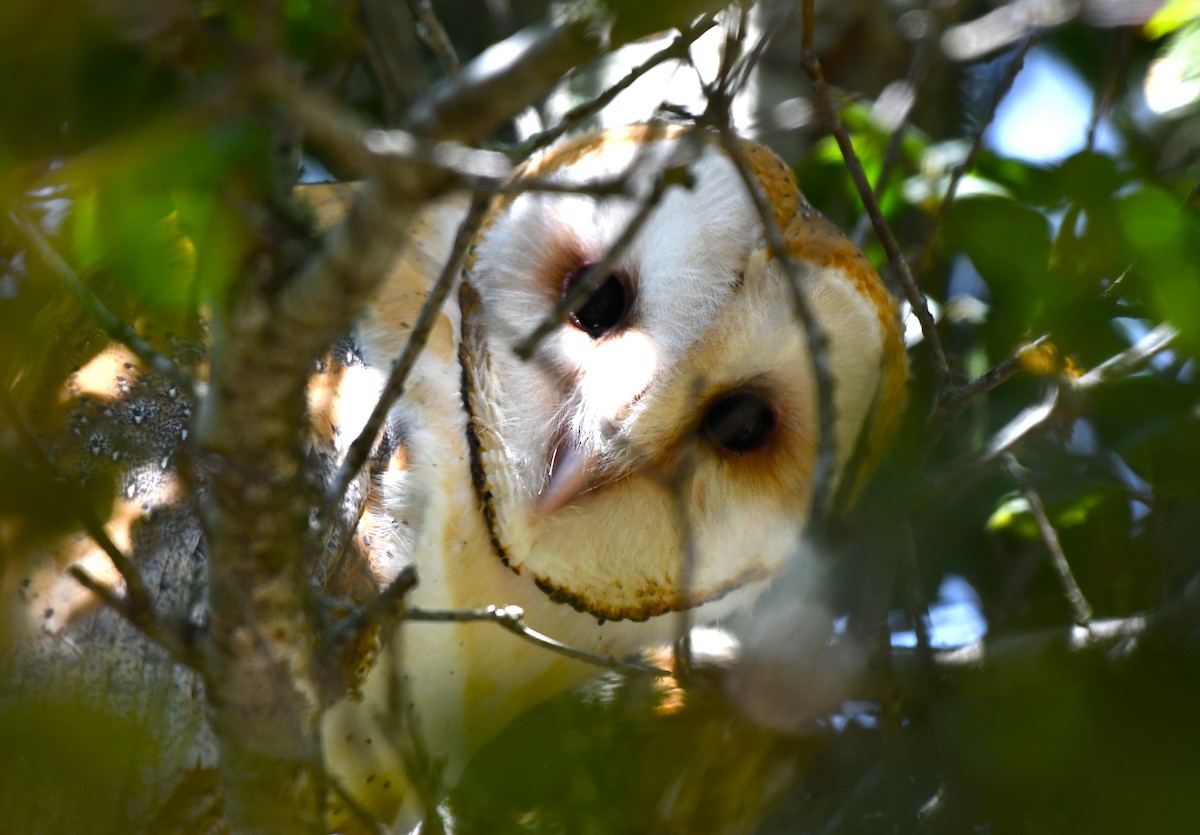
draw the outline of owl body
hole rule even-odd
[[[570,140],[529,164],[521,176],[557,187],[499,199],[400,399],[388,417],[393,449],[375,479],[372,566],[377,583],[386,584],[407,561],[416,565],[420,582],[405,602],[427,610],[519,605],[529,627],[579,649],[616,657],[675,637],[680,610],[703,623],[747,607],[796,551],[807,510],[818,441],[816,395],[807,341],[794,315],[788,277],[765,243],[763,224],[731,159],[703,133],[643,126]],[[452,785],[470,754],[522,710],[595,673],[594,667],[538,647],[490,624],[405,622],[387,640],[357,699],[337,703],[326,715],[323,731],[328,763],[346,792],[379,819],[415,818],[420,809],[403,753],[417,744],[443,763],[442,786]],[[882,443],[903,401],[904,359],[894,305],[861,254],[803,201],[786,167],[769,152],[747,142],[744,155],[803,269],[804,290],[830,341],[828,360],[837,380],[835,452],[841,479],[848,462]],[[450,197],[419,219],[412,241],[359,328],[365,392],[378,387],[406,341],[421,304],[447,257],[466,203]],[[685,171],[692,185],[669,185],[639,231],[593,292],[523,361],[514,351],[590,266],[600,261],[638,213],[657,178]],[[623,177],[632,193],[619,196],[563,192]],[[353,830],[356,818],[334,802],[333,827]]]

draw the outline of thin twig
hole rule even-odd
[[[55,277],[77,298],[92,319],[111,337],[127,347],[152,370],[166,378],[180,388],[183,394],[195,401],[197,388],[190,375],[169,359],[157,351],[130,326],[110,311],[103,303],[84,283],[23,212],[11,210],[9,214],[12,223],[27,243]]]
[[[676,623],[674,675],[681,680],[692,668],[692,650],[690,638],[693,619],[692,614],[693,601],[692,593],[697,557],[696,541],[691,516],[688,509],[691,492],[686,486],[694,471],[694,455],[690,452],[684,454],[665,480],[665,484],[680,530],[681,543],[680,588],[682,603],[676,615]],[[698,378],[693,381],[693,399],[698,401],[703,381]],[[689,444],[685,449],[692,449]]]
[[[428,0],[407,0],[408,5],[418,23],[417,33],[438,59],[449,75],[457,75],[461,69],[461,63],[446,31],[437,17]]]
[[[1101,386],[1129,376],[1171,345],[1178,335],[1178,330],[1168,323],[1162,323],[1133,345],[1076,379],[1064,378],[1049,388],[1042,402],[1024,410],[993,435],[980,453],[967,461],[950,467],[945,474],[932,478],[914,499],[914,506],[958,488],[986,470],[1003,455],[1029,439],[1046,431],[1065,413],[1078,410],[1080,400]]]
[[[549,178],[515,179],[509,153],[473,148],[451,141],[432,141],[400,129],[370,129],[323,94],[303,87],[287,74],[264,74],[263,84],[274,95],[288,104],[290,114],[314,141],[319,143],[355,175],[376,177],[386,182],[397,176],[406,176],[396,162],[417,163],[435,168],[448,178],[445,188],[455,187],[483,194],[510,196],[524,191],[602,196],[625,195],[629,193],[628,177],[608,178],[580,184],[566,184]]]
[[[706,92],[711,103],[715,99],[718,108],[726,110],[739,88],[734,76],[734,70],[743,56],[743,49],[746,32],[746,20],[748,12],[746,5],[738,5],[732,20],[728,14],[725,20],[725,33],[715,85]],[[754,64],[747,63],[742,78],[748,80]],[[692,60],[693,68],[699,71]]]
[[[383,99],[385,116],[388,124],[397,123],[413,93],[427,79],[423,77],[422,67],[402,53],[417,51],[413,49],[405,50],[412,25],[411,17],[398,15],[399,7],[391,0],[361,0],[359,7],[363,30],[362,43],[367,62],[374,75]]]
[[[828,358],[828,340],[808,301],[802,268],[790,251],[773,209],[745,158],[731,124],[730,108],[734,91],[725,75],[735,66],[734,55],[740,46],[741,26],[727,38],[722,60],[723,71],[714,87],[709,90],[706,110],[699,120],[715,127],[723,150],[734,166],[760,219],[769,248],[783,269],[792,302],[793,314],[803,331],[817,389],[818,424],[819,428],[817,458],[812,481],[812,496],[806,533],[816,538],[820,537],[831,497],[836,465],[835,441],[836,413],[834,398],[834,381]],[[749,70],[742,74],[748,78]]]
[[[1064,552],[1057,532],[1047,514],[1044,505],[1028,471],[1019,462],[1013,452],[1006,452],[1003,457],[1006,468],[1015,481],[1029,506],[1050,556],[1052,566],[1059,577],[1065,597],[1071,607],[1075,624],[1086,628],[1092,619],[1092,610],[1073,573]]]
[[[936,330],[936,323],[894,236],[883,217],[876,197],[869,183],[826,84],[822,68],[814,48],[814,21],[813,0],[803,0],[802,64],[817,94],[818,100],[862,201],[912,309],[918,320],[932,361],[939,398],[949,387],[950,375],[948,362]]]
[[[715,17],[710,14],[702,17],[694,24],[685,28],[665,47],[631,70],[626,75],[592,99],[569,109],[555,125],[531,136],[510,149],[509,154],[513,159],[523,159],[532,153],[551,144],[561,136],[598,113],[610,104],[615,98],[652,69],[671,60],[687,61],[691,44],[715,25]]]
[[[1029,439],[1039,436],[1053,425],[1053,421],[1059,413],[1065,398],[1058,384],[1050,386],[1041,403],[1024,409],[997,432],[992,437],[977,456],[952,469],[950,475],[934,480],[934,495],[973,480],[975,476],[987,470],[1003,455]]]
[[[355,175],[376,177],[386,186],[395,185],[404,190],[411,173],[399,162],[420,163],[434,168],[462,184],[472,184],[476,181],[507,182],[513,168],[503,153],[472,148],[453,141],[438,141],[400,129],[383,130],[370,128],[355,114],[324,94],[305,86],[295,75],[273,67],[266,67],[259,72],[257,82],[264,94],[280,100],[287,106],[289,116],[302,128],[309,139],[318,144]]]
[[[523,608],[514,605],[498,606],[490,605],[481,609],[465,610],[427,610],[412,607],[405,609],[403,620],[425,622],[492,622],[537,645],[570,658],[611,670],[662,676],[670,676],[670,671],[576,648],[560,642],[525,625]]]
[[[460,226],[450,255],[422,307],[402,352],[393,364],[389,377],[369,418],[350,448],[327,492],[325,507],[331,509],[339,507],[350,484],[365,464],[381,427],[393,403],[402,396],[409,375],[425,346],[437,322],[446,299],[461,273],[468,253],[487,211],[488,200],[477,196]]]
[[[979,377],[948,392],[945,398],[942,413],[942,419],[947,421],[955,417],[980,397],[995,389],[1014,376],[1021,368],[1021,362],[1026,354],[1040,347],[1048,341],[1050,335],[1044,334],[1032,341],[1019,346],[1014,353],[997,364]]]
[[[920,573],[911,522],[907,519],[903,519],[898,526],[902,529],[897,546],[900,553],[900,566],[901,582],[904,593],[904,605],[915,634],[918,653],[927,664],[932,662],[932,654],[929,628],[930,624],[930,614],[920,586]]]
[[[389,746],[401,761],[410,785],[417,795],[423,814],[423,821],[419,832],[431,835],[442,835],[444,829],[438,813],[438,802],[445,794],[442,784],[443,761],[436,760],[430,753],[419,728],[415,703],[407,696],[405,680],[401,675],[402,666],[394,641],[388,644],[389,656],[381,662],[386,664],[386,693],[385,712],[376,715],[376,721],[388,731],[384,735]]]
[[[1116,100],[1128,69],[1133,29],[1127,27],[1113,29],[1111,43],[1104,79],[1096,88],[1086,138],[1086,150],[1094,150],[1096,138],[1101,121],[1108,114]]]
[[[186,640],[181,633],[166,626],[153,610],[136,603],[129,593],[122,595],[94,578],[81,566],[77,564],[69,567],[68,572],[78,583],[98,597],[103,603],[111,608],[151,641],[167,652],[174,661],[203,676],[206,669],[201,655],[195,646]]]
[[[634,215],[620,235],[607,250],[602,258],[589,267],[531,333],[514,346],[514,353],[523,360],[530,359],[540,343],[553,331],[563,323],[574,310],[607,279],[617,261],[622,257],[661,200],[669,185],[680,184],[690,188],[691,184],[690,176],[685,169],[668,167],[657,176],[650,191],[642,201]]]
[[[764,14],[772,14],[772,19],[765,25],[757,40],[739,59],[738,64],[731,71],[732,76],[728,88],[734,96],[742,92],[748,87],[753,72],[761,62],[768,48],[789,23],[795,7],[794,2],[771,7],[760,5],[759,10]]]
[[[94,543],[107,555],[125,584],[126,591],[124,597],[102,585],[78,566],[71,566],[68,570],[75,579],[97,595],[149,638],[166,650],[174,659],[197,672],[202,672],[200,654],[182,635],[162,622],[155,611],[153,599],[132,559],[114,543],[101,522],[87,505],[81,502],[71,502],[68,508],[75,514]],[[4,387],[0,387],[0,409],[38,466],[53,480],[65,483],[66,479],[47,454]]]
[[[574,184],[547,178],[539,178],[527,180],[518,179],[496,190],[497,194],[509,197],[526,192],[532,192],[548,194],[562,194],[598,197],[632,197],[630,179],[626,176],[618,176]]]
[[[445,831],[439,812],[439,801],[447,794],[447,788],[443,785],[444,759],[432,755],[421,734],[417,719],[417,708],[415,703],[410,701],[402,708],[398,699],[393,699],[394,704],[404,717],[402,729],[407,745],[401,745],[397,740],[393,746],[401,756],[410,783],[418,793],[422,812],[421,835],[444,835]],[[399,681],[397,665],[392,665],[394,683]]]
[[[1077,392],[1089,392],[1102,385],[1128,376],[1138,370],[1158,354],[1170,347],[1179,335],[1179,330],[1167,322],[1158,325],[1135,344],[1097,366],[1071,383],[1071,388]]]
[[[938,675],[952,675],[958,671],[990,668],[995,670],[1010,669],[1013,663],[1025,663],[1032,657],[1042,658],[1046,652],[1057,649],[1071,654],[1111,648],[1146,635],[1160,618],[1160,612],[1121,618],[1094,620],[1086,627],[1076,625],[1008,635],[990,640],[982,639],[956,648],[934,651],[933,666]],[[907,689],[915,672],[924,677],[925,671],[914,671],[911,664],[912,654],[904,649],[894,649],[893,653],[900,679]]]
[[[406,115],[405,125],[419,135],[470,141],[486,135],[498,124],[536,102],[569,70],[601,54],[610,47],[611,22],[602,4],[578,3],[565,8],[545,21],[527,28],[488,48],[461,72],[442,81],[415,102]],[[639,31],[628,34],[641,38],[651,32]]]
[[[415,566],[409,565],[404,567],[393,581],[373,598],[361,606],[355,615],[346,621],[342,629],[348,634],[358,634],[370,628],[381,624],[394,615],[397,605],[401,603],[405,595],[417,585],[418,575]]]
[[[903,141],[916,108],[916,94],[923,86],[933,62],[930,56],[932,52],[931,37],[918,35],[914,37],[915,41],[907,75],[906,83],[914,96],[898,121],[894,123],[883,153],[879,171],[873,188],[876,195],[882,195],[892,171],[900,157]],[[867,230],[871,225],[870,216],[863,214],[857,223],[851,237],[856,246],[862,248],[865,244]]]
[[[326,784],[351,813],[363,826],[365,831],[374,833],[376,835],[392,835],[391,830],[384,826],[353,798],[340,782],[328,773],[324,773],[324,780]]]
[[[720,141],[748,192],[762,223],[768,246],[785,273],[794,315],[803,330],[817,392],[818,424],[819,428],[817,458],[812,481],[812,497],[809,515],[809,534],[819,537],[832,494],[836,465],[836,411],[834,399],[834,378],[829,363],[827,337],[808,301],[805,288],[805,275],[801,264],[792,256],[773,210],[743,155],[731,128],[726,124],[719,126]]]
[[[475,180],[492,181],[504,181],[511,175],[512,169],[506,156],[498,152],[474,148],[450,141],[433,142],[406,131],[395,129],[388,130],[372,129],[366,131],[361,138],[362,148],[377,157],[376,164],[385,168],[394,165],[396,160],[414,161],[440,168],[446,173],[454,175],[465,184]]]
[[[1006,68],[1000,83],[995,90],[987,111],[976,131],[966,156],[952,171],[946,190],[928,231],[925,244],[917,261],[920,270],[928,267],[937,235],[954,200],[962,180],[974,166],[977,157],[982,148],[984,134],[994,120],[999,107],[1015,81],[1016,77],[1023,68],[1025,59],[1038,40],[1032,33],[1025,40]]]

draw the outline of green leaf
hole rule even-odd
[[[1002,501],[994,510],[985,525],[986,529],[993,532],[1008,531],[1026,539],[1032,540],[1038,538],[1038,532],[1036,524],[1033,519],[1030,505],[1024,496],[1013,494]]]
[[[248,243],[246,225],[238,207],[239,200],[264,194],[269,186],[270,148],[264,130],[234,126],[196,133],[180,132],[137,137],[97,163],[66,170],[72,196],[70,221],[71,261],[79,271],[101,270],[113,276],[118,285],[154,310],[182,310],[217,292],[232,278]]]
[[[1051,247],[1050,228],[1047,218],[1035,209],[1012,200],[983,194],[955,201],[947,216],[941,239],[946,250],[966,255],[987,283],[992,299],[992,314],[988,336],[996,356],[1002,355],[1028,330],[1046,290]]]
[[[1158,186],[1147,184],[1121,198],[1116,209],[1123,233],[1135,259],[1131,268],[1149,288],[1151,301],[1159,316],[1172,322],[1180,328],[1185,341],[1194,350],[1200,347],[1200,218],[1185,211],[1181,200]]]
[[[1142,29],[1149,38],[1156,39],[1174,31],[1200,16],[1200,0],[1168,0],[1150,19]]]

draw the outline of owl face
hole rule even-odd
[[[531,174],[561,184],[584,185],[628,174],[634,197],[525,192],[499,211],[478,245],[468,280],[480,303],[464,307],[464,362],[477,368],[469,385],[478,463],[497,555],[555,599],[604,619],[645,619],[690,605],[713,604],[737,590],[753,588],[777,572],[796,548],[810,501],[811,477],[818,444],[816,394],[804,335],[793,313],[787,276],[766,248],[761,221],[732,162],[719,148],[640,128],[580,140],[535,163]],[[887,297],[861,291],[879,281],[855,249],[804,204],[780,161],[756,148],[751,164],[785,224],[802,223],[823,232],[801,252],[808,298],[831,337],[830,359],[837,379],[837,460],[846,462],[894,365],[894,311]],[[627,227],[659,172],[687,161],[693,187],[672,186],[601,284],[524,362],[513,351],[589,266],[599,261]],[[690,581],[684,589],[685,552],[692,552]]]

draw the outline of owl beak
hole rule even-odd
[[[600,453],[584,451],[574,444],[566,443],[559,445],[555,452],[549,478],[545,487],[536,502],[535,509],[539,516],[546,517],[555,513],[590,487],[600,463]]]

